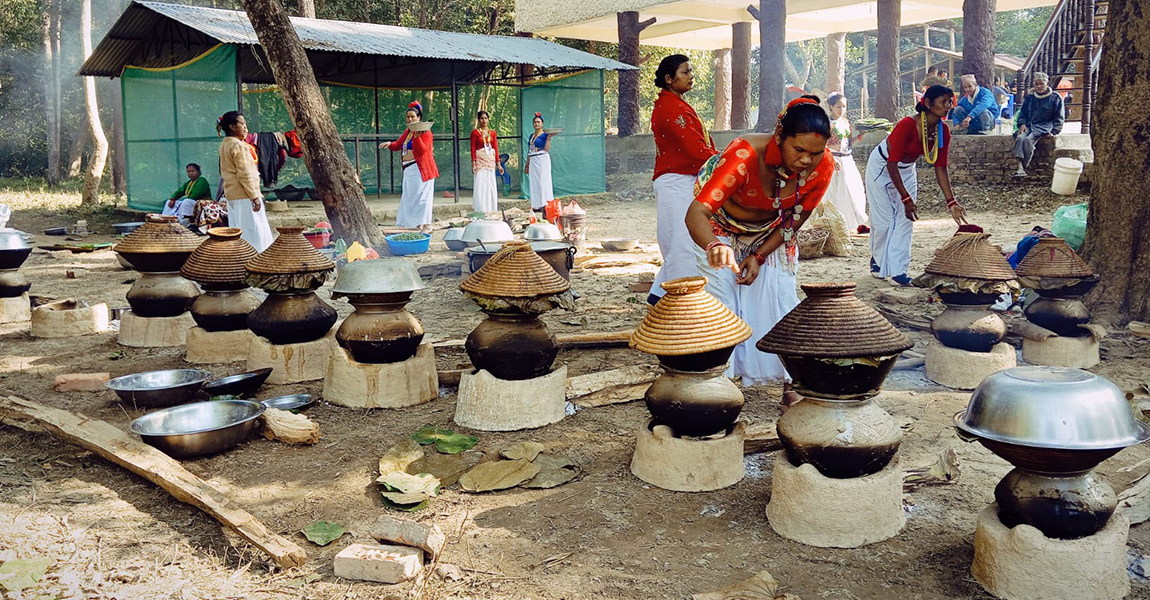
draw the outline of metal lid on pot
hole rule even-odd
[[[359,260],[340,267],[336,281],[332,289],[333,294],[347,295],[362,294],[385,294],[416,291],[426,287],[421,278],[416,267],[410,262],[401,258],[381,258],[369,260]]]
[[[562,239],[562,234],[557,226],[548,222],[539,222],[528,225],[524,233],[524,239],[533,240],[558,240]]]
[[[1109,380],[1080,369],[1040,366],[1023,366],[1001,371],[986,378],[973,393],[967,409],[955,416],[955,424],[960,430],[980,438],[1006,443],[1039,448],[1074,450],[1094,450],[1126,447],[1150,439],[1150,427],[1135,418],[1123,392]]]
[[[573,247],[572,243],[560,241],[530,241],[529,243],[531,250],[537,253],[555,250],[567,250]],[[485,243],[484,245],[473,247],[467,249],[467,254],[487,254],[491,255],[495,254],[503,247],[504,243]]]
[[[21,250],[31,248],[20,232],[14,230],[10,231],[0,231],[0,250]]]
[[[461,239],[470,245],[481,243],[490,246],[492,242],[499,243],[511,241],[514,237],[509,225],[502,221],[482,219],[469,223],[464,229]]]

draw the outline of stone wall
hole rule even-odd
[[[994,184],[1018,183],[1012,176],[1015,168],[1012,160],[1013,138],[1009,136],[954,136],[949,156],[950,176],[954,183],[970,183],[974,182]],[[1080,188],[1088,183],[1093,160],[1089,136],[1078,134],[1065,134],[1054,138],[1040,141],[1030,168],[1028,181],[1048,184],[1052,175],[1054,160],[1061,157],[1071,157],[1086,163],[1083,175],[1080,179]],[[653,138],[649,133],[621,138],[609,135],[606,140],[606,174],[653,173],[655,154]],[[861,173],[865,173],[866,162],[875,144],[856,144],[853,155]],[[743,132],[724,131],[711,133],[717,147],[721,148]],[[934,177],[929,172],[933,169],[920,159],[920,177]]]

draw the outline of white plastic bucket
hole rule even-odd
[[[1083,163],[1075,159],[1066,157],[1056,159],[1054,166],[1054,171],[1051,186],[1051,191],[1056,194],[1063,195],[1073,195],[1076,191],[1079,179],[1083,169]]]

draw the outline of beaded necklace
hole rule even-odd
[[[935,144],[928,143],[927,130],[925,119],[925,115],[920,117],[920,127],[923,155],[926,161],[930,165],[934,165],[942,145],[943,131],[943,125],[941,119],[937,125],[937,130],[935,134]],[[933,154],[929,153],[933,147]]]
[[[800,189],[806,185],[806,179],[811,169],[804,170],[797,175],[797,183],[794,194],[795,201],[790,213],[785,215],[781,207],[781,193],[787,182],[794,177],[789,175],[785,168],[779,166],[776,170],[776,184],[773,199],[773,207],[777,212],[782,223],[784,243],[789,243],[794,235],[795,231],[794,224],[801,216],[803,209]]]

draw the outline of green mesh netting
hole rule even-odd
[[[218,162],[219,139],[215,130],[216,118],[236,106],[235,47],[219,46],[198,58],[171,69],[146,69],[126,66],[121,79],[128,178],[129,207],[140,210],[159,211],[163,202],[186,180],[185,164],[198,163],[214,192],[219,179]]]
[[[549,127],[565,127],[565,133],[552,144],[554,189],[557,196],[605,191],[602,75],[597,71],[589,71],[524,88],[502,85],[459,85],[459,156],[452,156],[451,89],[423,90],[377,89],[321,84],[321,89],[348,155],[357,169],[368,194],[399,194],[402,188],[401,156],[377,145],[397,138],[404,130],[404,113],[412,99],[422,102],[425,120],[434,121],[435,155],[440,174],[435,189],[448,191],[454,187],[454,167],[458,160],[462,202],[468,201],[473,182],[469,142],[478,108],[485,107],[500,138],[500,153],[507,155],[508,184],[499,178],[500,197],[517,197],[522,187],[522,164],[531,113],[544,112]],[[181,66],[163,70],[126,67],[122,80],[129,175],[129,207],[141,210],[159,210],[163,201],[186,180],[183,166],[191,161],[200,164],[214,191],[218,183],[218,138],[215,131],[215,118],[236,107],[235,48],[224,44]],[[242,92],[243,109],[251,132],[288,131],[294,127],[276,86],[244,84]],[[273,189],[286,186],[313,187],[303,160],[288,158]]]

